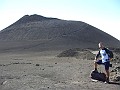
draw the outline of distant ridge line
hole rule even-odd
[[[49,46],[53,45],[60,46],[64,46],[68,45],[72,47],[96,47],[97,44],[101,41],[110,47],[120,47],[120,41],[115,38],[112,36],[102,31],[97,28],[86,23],[81,21],[77,21],[63,20],[55,18],[51,18],[42,16],[40,15],[35,14],[33,15],[26,15],[24,16],[14,23],[1,31],[0,32],[0,41],[40,41],[44,41],[46,46],[49,45]],[[37,44],[37,47],[39,47],[41,46],[41,42],[40,43],[38,42]],[[32,45],[35,46],[36,46],[36,45]]]

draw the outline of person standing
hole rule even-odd
[[[100,64],[104,65],[106,74],[106,82],[109,83],[109,77],[110,73],[109,72],[110,62],[110,58],[108,54],[109,50],[106,48],[104,46],[102,42],[101,41],[98,45],[100,50],[99,51],[96,56],[95,58],[94,65],[94,72],[98,72],[97,67],[97,65],[102,65]],[[101,56],[101,60],[98,60],[99,56]]]

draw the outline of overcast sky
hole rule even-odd
[[[73,20],[82,21],[87,23],[98,28],[107,33],[115,37],[120,40],[120,0],[0,0],[0,30],[4,29],[5,28],[13,23],[19,19],[23,16],[28,14],[29,15],[36,14],[48,17],[52,17],[62,19],[69,20]]]

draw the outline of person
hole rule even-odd
[[[110,75],[109,71],[110,63],[110,59],[108,53],[107,54],[108,49],[104,47],[103,43],[101,41],[98,45],[100,49],[96,56],[95,57],[94,68],[94,72],[98,72],[97,67],[97,65],[101,65],[100,64],[104,65],[106,73],[106,83],[109,83],[109,75]],[[98,60],[99,56],[101,56],[101,60]]]

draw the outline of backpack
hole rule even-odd
[[[92,79],[105,82],[106,80],[106,74],[105,73],[97,72],[92,71],[91,73],[91,77]]]
[[[114,56],[112,51],[107,48],[105,48],[106,53],[108,54],[109,58],[113,58]]]

